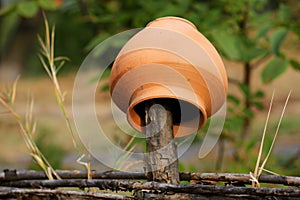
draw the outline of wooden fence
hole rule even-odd
[[[257,179],[261,183],[269,183],[273,187],[263,188],[250,187],[251,183],[251,176],[247,174],[217,173],[191,173],[183,172],[179,174],[180,178],[181,184],[176,184],[162,183],[151,181],[151,174],[147,174],[139,172],[101,171],[91,171],[91,179],[87,179],[88,175],[86,171],[70,170],[56,170],[61,179],[49,180],[44,172],[40,171],[24,170],[19,171],[13,170],[4,170],[0,175],[0,199],[9,199],[13,198],[20,199],[32,199],[33,197],[37,199],[238,199],[300,199],[300,177],[284,176],[279,176],[263,174]],[[98,188],[94,191],[90,188]]]

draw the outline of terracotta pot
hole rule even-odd
[[[110,83],[110,90],[112,98],[115,103],[123,112],[127,113],[127,118],[130,124],[138,131],[143,132],[144,120],[144,106],[146,101],[153,99],[165,100],[168,103],[172,104],[174,120],[174,136],[179,137],[194,133],[204,125],[208,117],[215,113],[223,104],[225,100],[228,86],[226,72],[222,60],[213,46],[196,28],[192,23],[184,19],[176,17],[163,17],[155,20],[149,23],[146,28],[139,32],[126,43],[118,55],[115,61],[111,72]]]

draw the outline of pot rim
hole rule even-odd
[[[194,103],[185,98],[176,96],[165,95],[161,95],[161,96],[154,98],[150,98],[148,97],[142,98],[135,102],[129,105],[126,112],[126,116],[128,121],[131,125],[132,127],[138,131],[143,133],[143,128],[142,126],[135,123],[131,114],[133,113],[129,111],[132,111],[136,113],[135,114],[139,115],[134,111],[134,107],[141,103],[150,99],[174,99],[185,102],[186,103],[191,105],[195,108],[200,111],[201,115],[200,114],[200,119],[198,123],[198,127],[197,130],[200,130],[206,123],[207,119],[207,115],[205,107],[203,103],[197,99],[199,105],[197,105]],[[180,133],[176,132],[176,136],[175,134],[174,137],[181,137],[192,134],[193,133],[186,133],[188,132]],[[176,126],[180,127],[180,124],[176,125],[178,124],[172,126]]]
[[[180,17],[174,16],[164,16],[166,17],[161,17],[154,20],[150,22],[145,26],[148,27],[152,24],[159,21],[167,20],[171,21],[172,20],[184,22],[187,24],[188,24],[192,27],[197,30],[197,27],[190,21],[186,19]]]

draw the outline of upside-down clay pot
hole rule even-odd
[[[110,80],[110,91],[113,101],[121,110],[127,114],[127,118],[132,127],[141,132],[144,132],[145,120],[145,102],[152,100],[163,101],[172,107],[173,117],[173,128],[175,137],[180,137],[194,133],[200,129],[205,123],[207,119],[221,108],[225,101],[228,87],[227,76],[222,60],[214,47],[196,28],[192,23],[184,19],[176,17],[163,17],[150,22],[146,27],[132,37],[123,47],[116,58],[112,68]]]

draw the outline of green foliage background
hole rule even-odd
[[[300,61],[290,58],[282,52],[282,44],[287,39],[289,34],[295,35],[299,44],[300,36],[300,2],[296,0],[210,0],[155,0],[151,1],[135,0],[67,0],[63,1],[57,0],[16,0],[12,1],[2,1],[0,13],[1,32],[0,54],[3,59],[9,51],[15,36],[25,31],[22,23],[33,23],[37,28],[37,33],[43,32],[42,19],[42,11],[44,11],[51,22],[56,25],[56,54],[67,56],[71,60],[64,69],[77,69],[89,51],[103,40],[122,31],[130,29],[143,27],[150,21],[156,18],[169,15],[183,17],[194,23],[200,31],[213,43],[224,58],[239,63],[243,69],[242,80],[233,78],[228,81],[239,89],[240,95],[228,94],[228,114],[221,140],[230,142],[235,147],[233,164],[237,169],[238,163],[243,163],[243,169],[248,170],[252,166],[245,164],[247,160],[254,160],[257,155],[247,156],[259,140],[260,135],[249,136],[249,129],[252,120],[255,116],[254,109],[263,110],[264,106],[262,100],[265,93],[261,90],[255,90],[251,88],[252,70],[258,67],[262,67],[261,79],[263,83],[268,84],[280,76],[290,67],[297,71],[300,71]],[[29,48],[30,53],[23,65],[23,70],[29,75],[39,75],[42,70],[36,54],[37,50],[35,40],[30,44],[35,48]]]

